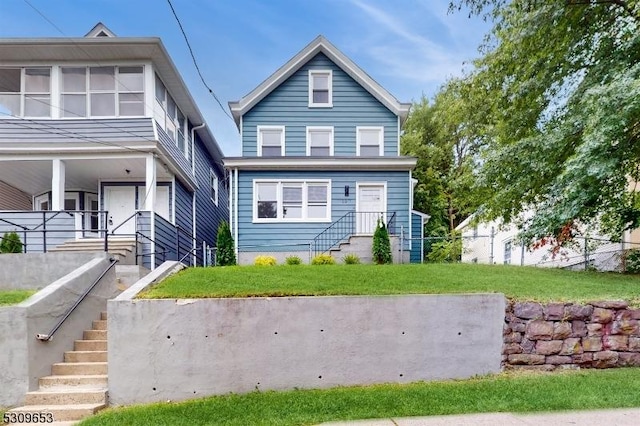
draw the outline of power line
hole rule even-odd
[[[227,117],[234,121],[233,117],[229,114],[215,93],[207,83],[204,78],[202,74],[189,41],[185,31],[179,18],[172,4],[171,0],[167,0],[168,3],[180,29],[188,48],[190,54],[198,74],[203,84],[214,98],[220,107]]]

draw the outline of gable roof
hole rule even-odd
[[[406,119],[411,103],[400,103],[392,94],[385,89],[332,44],[324,36],[319,35],[296,55],[252,91],[240,100],[229,102],[229,106],[238,127],[242,116],[296,72],[319,53],[323,53],[333,62],[392,112],[399,116],[402,122]]]
[[[114,33],[107,27],[101,22],[99,22],[84,36],[87,37],[116,37],[115,33]]]

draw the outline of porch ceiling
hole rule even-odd
[[[145,160],[141,158],[119,158],[117,159],[73,160],[66,160],[65,187],[69,190],[93,190],[97,192],[99,180],[108,180],[123,181],[130,180],[145,181]],[[0,161],[0,180],[9,184],[32,196],[51,190],[52,170],[52,161],[44,160],[17,160],[15,161]],[[171,174],[167,172],[163,166],[158,163],[156,168],[157,180],[171,179]]]

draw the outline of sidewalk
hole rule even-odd
[[[640,408],[628,408],[623,409],[584,411],[529,413],[524,414],[506,413],[488,413],[457,415],[377,419],[322,423],[323,426],[449,426],[561,426],[569,425],[590,426],[635,426],[640,424]]]

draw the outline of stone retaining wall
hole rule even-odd
[[[536,369],[549,371],[559,368],[605,368],[629,366],[640,366],[640,331],[639,327],[640,309],[629,309],[627,301],[599,301],[583,305],[556,303],[542,304],[529,302],[519,303],[511,303],[507,304],[503,334],[504,338],[502,362],[503,369]]]

